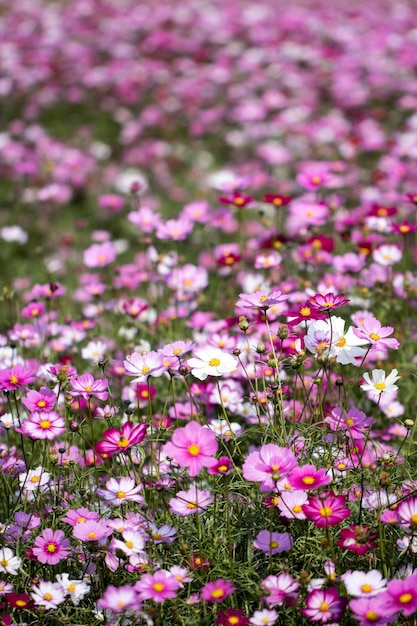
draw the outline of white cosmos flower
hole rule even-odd
[[[188,360],[188,364],[191,369],[191,374],[200,380],[205,380],[209,375],[214,376],[220,376],[231,373],[237,368],[238,360],[233,356],[216,348],[207,347],[195,352],[196,356]]]
[[[56,580],[58,584],[59,584],[66,594],[69,594],[70,598],[74,605],[78,605],[79,603],[90,590],[90,585],[89,585],[81,580],[71,580],[68,573],[64,573],[62,574],[56,574]]]
[[[0,548],[0,572],[9,573],[7,574],[15,575],[17,574],[22,562],[20,558],[15,556],[10,548]]]
[[[370,378],[369,373],[365,373],[363,377],[365,381],[361,386],[364,391],[368,392],[371,398],[376,396],[378,399],[381,394],[390,394],[396,391],[399,388],[394,384],[399,378],[397,369],[393,369],[387,377],[383,369],[374,369],[371,373],[372,378]]]

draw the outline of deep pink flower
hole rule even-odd
[[[265,194],[264,198],[265,202],[273,204],[275,207],[280,208],[287,205],[291,202],[292,198],[292,197],[280,195],[281,194]]]
[[[350,437],[355,440],[362,439],[366,436],[374,421],[372,417],[368,417],[365,413],[359,410],[355,407],[350,408],[347,412],[338,407],[331,410],[331,415],[326,417],[324,421],[330,426],[331,430],[337,432],[344,431]]]
[[[87,373],[71,379],[71,386],[73,391],[68,392],[75,397],[80,396],[88,401],[92,397],[102,400],[107,400],[108,396],[108,383],[107,379],[103,379],[95,380],[91,374]]]
[[[230,581],[221,579],[211,582],[206,583],[201,589],[201,595],[202,599],[208,602],[212,603],[216,602],[217,603],[221,602],[231,595],[235,590],[235,589]]]
[[[314,320],[322,319],[326,319],[326,316],[315,309],[306,301],[298,306],[298,309],[284,312],[286,317],[290,318],[288,322],[287,321],[288,326],[294,326],[303,322],[307,320],[316,319]]]
[[[131,422],[126,422],[122,427],[120,431],[114,428],[104,431],[102,440],[96,444],[95,448],[98,453],[105,458],[125,451],[141,443],[145,439],[147,427],[145,423],[133,425]]]
[[[238,208],[242,208],[246,206],[251,202],[252,202],[253,198],[245,195],[235,190],[231,196],[227,197],[219,197],[219,201],[224,204],[229,204],[234,206]]]
[[[308,503],[302,505],[303,510],[308,520],[312,521],[316,526],[322,528],[339,524],[345,519],[350,516],[350,509],[345,507],[346,497],[341,495],[337,495],[332,492],[327,492],[317,496],[311,496]]]
[[[19,364],[11,368],[0,370],[0,391],[13,391],[19,388],[24,388],[28,384],[35,380],[35,370],[28,370]]]
[[[340,597],[337,589],[333,587],[330,587],[324,590],[316,589],[307,595],[306,600],[306,608],[302,608],[302,613],[310,620],[314,622],[320,621],[324,623],[330,621],[338,621],[342,616],[347,603],[347,599]]]
[[[224,612],[218,612],[216,618],[216,626],[248,626],[250,622],[249,621],[249,617],[247,617],[242,609],[227,608]]]
[[[32,552],[36,557],[40,563],[51,565],[54,565],[66,558],[69,552],[70,540],[66,538],[64,532],[60,530],[53,531],[50,527],[43,531],[42,535],[38,536],[35,540]]]
[[[331,482],[331,478],[326,468],[316,469],[315,465],[307,464],[305,465],[294,468],[288,478],[290,485],[296,489],[305,490],[316,489],[329,484]]]
[[[32,302],[25,306],[22,310],[22,316],[28,318],[34,319],[40,317],[44,313],[46,308],[44,302]]]
[[[137,583],[134,586],[141,600],[152,600],[158,603],[162,603],[167,599],[171,599],[176,597],[176,593],[181,587],[180,581],[170,572],[161,568],[153,574],[145,573]]]
[[[361,556],[376,548],[377,544],[376,543],[377,535],[371,531],[368,527],[356,525],[353,524],[346,528],[341,529],[340,534],[340,539],[336,542],[343,550],[351,550],[357,555]]]
[[[273,491],[278,481],[288,476],[293,469],[297,466],[297,461],[293,452],[287,448],[282,448],[275,444],[266,444],[259,450],[248,455],[243,465],[243,475],[246,480],[261,483],[260,488],[261,491]]]
[[[183,428],[177,428],[174,432],[171,441],[165,444],[164,449],[166,456],[171,457],[182,467],[187,467],[191,477],[197,476],[203,467],[212,467],[218,463],[214,456],[217,451],[218,447],[216,436],[209,428],[203,427],[195,421],[191,421]]]
[[[64,418],[60,414],[55,411],[35,411],[29,415],[29,418],[23,422],[21,428],[16,430],[20,431],[23,434],[35,440],[41,440],[46,439],[51,441],[64,433],[66,429]]]
[[[321,294],[316,294],[308,300],[308,304],[314,309],[320,312],[328,312],[332,311],[349,302],[349,300],[345,298],[344,294],[335,295],[333,292],[330,292],[325,295]]]

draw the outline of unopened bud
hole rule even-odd
[[[286,339],[289,335],[289,329],[287,324],[281,324],[278,328],[277,335],[281,340]]]
[[[249,327],[249,323],[246,317],[244,316],[240,316],[239,318],[239,322],[238,324],[240,329],[245,332],[247,331]]]

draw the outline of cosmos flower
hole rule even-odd
[[[96,444],[95,448],[98,454],[104,457],[112,456],[126,451],[139,444],[143,441],[146,435],[147,427],[144,423],[134,425],[130,422],[126,422],[120,430],[113,428],[105,430],[102,435],[103,439]]]
[[[323,527],[336,525],[340,523],[345,519],[350,516],[350,509],[345,506],[346,498],[342,495],[337,495],[332,492],[328,492],[320,495],[320,497],[316,496],[311,496],[308,503],[302,505],[303,510],[307,518],[311,521],[318,527],[323,528]]]
[[[32,550],[34,555],[40,563],[51,565],[55,565],[67,557],[69,553],[70,541],[65,535],[62,530],[58,530],[54,531],[50,528],[45,528],[41,535],[36,538]]]
[[[238,360],[233,356],[217,348],[208,347],[195,351],[195,357],[188,359],[188,365],[191,369],[192,375],[202,381],[206,379],[209,375],[218,377],[232,372],[237,368]]]
[[[235,589],[230,581],[221,579],[211,582],[206,583],[201,589],[201,596],[204,601],[211,603],[217,603],[221,602],[231,595],[235,590]]]
[[[394,384],[399,378],[397,369],[393,369],[391,373],[387,376],[383,370],[379,369],[374,369],[371,373],[371,378],[367,371],[363,376],[365,383],[359,386],[365,391],[368,392],[371,398],[378,398],[383,394],[393,394],[398,388],[398,386]]]
[[[171,440],[164,447],[164,452],[167,457],[171,457],[182,467],[186,467],[191,477],[197,476],[203,467],[213,467],[218,461],[213,457],[218,448],[218,444],[215,434],[208,428],[203,427],[195,421],[191,421],[185,427],[176,429],[173,434]]]
[[[143,600],[152,600],[157,603],[162,603],[167,599],[171,599],[176,597],[176,593],[181,586],[180,582],[171,572],[161,569],[152,574],[147,573],[142,575],[141,579],[135,583],[134,587],[137,592],[140,599]]]

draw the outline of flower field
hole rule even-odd
[[[417,392],[417,36],[415,0],[297,0],[285,4],[276,0],[175,0],[158,4],[150,0],[1,0],[0,7],[0,483],[0,625],[93,626],[357,626],[417,624],[417,454],[415,397]]]

